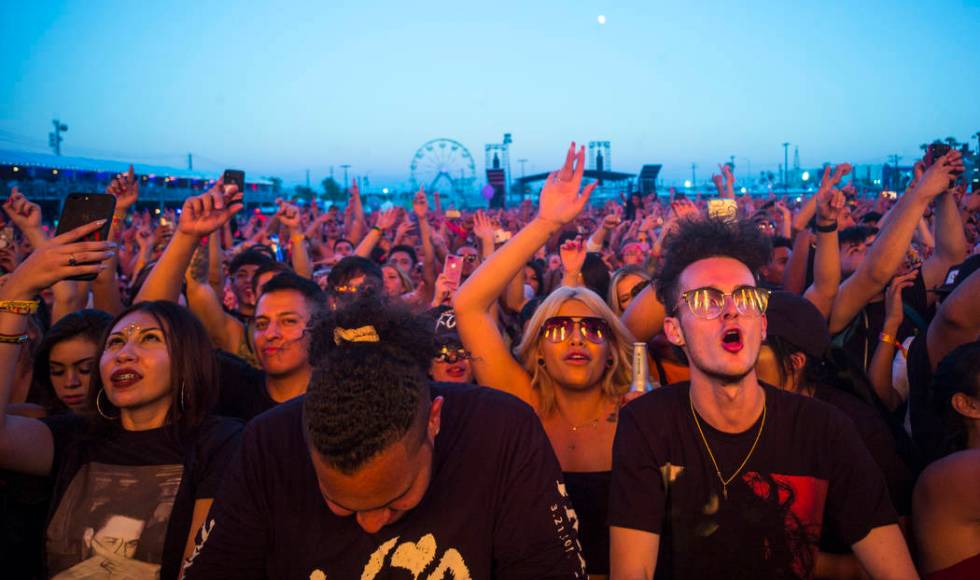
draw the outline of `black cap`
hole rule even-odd
[[[831,339],[826,321],[818,309],[808,300],[798,295],[782,291],[776,291],[771,294],[766,312],[767,320],[767,336],[776,336],[792,344],[811,357],[822,358],[830,347]]]
[[[975,271],[980,268],[980,253],[969,257],[961,263],[950,268],[947,273],[943,284],[935,288],[934,291],[939,294],[946,295],[950,293],[961,283]]]

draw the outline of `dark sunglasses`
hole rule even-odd
[[[459,361],[465,360],[469,360],[473,357],[468,351],[461,347],[454,348],[447,345],[442,345],[436,355],[435,360],[436,362],[452,364]]]
[[[590,342],[597,344],[603,344],[611,332],[609,325],[605,320],[599,317],[579,317],[557,316],[545,320],[541,332],[550,343],[561,343],[568,339],[571,335],[576,324],[578,324],[580,336]]]
[[[472,263],[477,261],[478,257],[477,255],[469,254],[471,255],[460,256],[458,256],[466,262],[471,263]]]

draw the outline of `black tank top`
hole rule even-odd
[[[563,472],[568,494],[579,520],[578,535],[586,562],[587,573],[609,575],[609,549],[608,504],[611,476],[611,470],[601,472]]]

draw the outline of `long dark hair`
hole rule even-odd
[[[112,328],[127,316],[135,312],[143,312],[153,317],[163,330],[170,360],[171,391],[172,401],[165,423],[178,428],[195,427],[201,423],[214,407],[218,393],[218,369],[212,345],[205,329],[199,320],[185,308],[169,301],[152,301],[138,303],[127,308],[114,318],[103,334],[97,355],[100,361],[105,349],[105,343]],[[110,419],[103,417],[101,413],[94,413],[94,420],[104,426],[118,423],[119,411],[102,392],[104,386],[100,372],[93,376],[87,399],[88,405],[93,412],[100,408]]]
[[[50,379],[50,353],[57,344],[72,339],[79,338],[91,342],[97,349],[101,346],[103,336],[113,320],[111,315],[103,311],[94,309],[86,309],[68,314],[55,323],[39,342],[34,356],[32,384],[29,400],[44,406],[50,415],[68,411],[68,407],[58,398]]]
[[[937,415],[943,418],[942,456],[966,449],[968,442],[968,433],[967,420],[953,408],[952,399],[956,394],[961,393],[974,398],[980,397],[980,340],[958,346],[940,361],[934,374],[931,392],[932,406]]]

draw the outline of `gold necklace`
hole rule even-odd
[[[740,465],[731,476],[727,480],[723,477],[714,455],[708,442],[704,434],[693,405],[693,394],[689,392],[689,397],[691,412],[701,438],[704,444],[716,472],[717,476],[723,485],[723,496],[727,501],[727,487],[738,475],[745,466],[755,450],[760,439],[765,424],[767,408],[765,398],[761,423],[754,441],[751,448]]]

